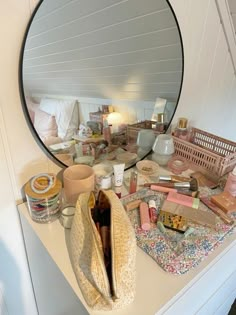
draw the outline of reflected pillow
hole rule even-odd
[[[29,115],[32,122],[34,125],[35,111],[38,107],[39,109],[39,103],[37,103],[30,97],[26,97],[26,102],[28,110]]]
[[[65,140],[69,140],[74,133],[74,130],[78,129],[79,121],[78,104],[76,100],[68,100],[48,98],[43,98],[40,103],[40,109],[49,114],[55,117],[58,128],[58,135],[61,139]]]
[[[48,137],[42,137],[41,139],[48,148],[50,145],[57,144],[62,142],[62,139],[58,137],[50,136],[46,136]]]
[[[57,137],[58,133],[58,130],[55,117],[43,111],[38,108],[38,109],[35,110],[34,125],[35,128],[38,134],[41,138],[46,137],[52,136]]]

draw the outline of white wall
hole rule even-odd
[[[188,117],[193,125],[201,129],[205,130],[222,137],[236,141],[236,126],[235,122],[236,112],[236,108],[235,104],[236,98],[236,79],[230,56],[218,14],[215,2],[214,0],[180,0],[176,1],[172,0],[171,3],[176,13],[180,26],[183,39],[185,59],[184,63],[185,69],[183,87],[179,104],[175,116],[175,120],[181,116]]]
[[[1,44],[0,73],[0,165],[1,177],[0,186],[1,196],[0,219],[0,259],[1,263],[0,274],[0,281],[1,287],[9,314],[18,315],[34,315],[36,311],[25,257],[17,212],[15,204],[21,200],[21,189],[24,183],[33,175],[40,172],[58,172],[58,167],[49,160],[36,143],[31,134],[25,121],[21,107],[18,89],[18,63],[20,50],[24,32],[32,9],[32,5],[38,1],[22,0],[0,1],[1,22],[0,35]],[[171,0],[181,27],[185,52],[185,74],[182,94],[175,118],[181,115],[188,117],[197,126],[227,138],[236,140],[235,124],[234,119],[236,112],[236,107],[234,103],[236,99],[236,84],[232,66],[217,13],[214,0]]]

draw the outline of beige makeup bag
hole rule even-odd
[[[75,215],[72,226],[70,239],[72,264],[79,286],[86,302],[91,308],[101,310],[108,310],[121,308],[133,301],[135,293],[135,272],[136,250],[136,242],[134,230],[124,209],[119,199],[112,190],[103,190],[98,194],[110,204],[110,237],[111,259],[111,276],[109,281],[109,279],[105,265],[103,249],[101,237],[95,224],[91,214],[91,208],[93,208],[95,203],[95,198],[93,193],[82,193],[79,197],[77,202]]]

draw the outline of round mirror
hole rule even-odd
[[[24,112],[28,123],[36,139],[49,156],[62,166],[67,166],[78,163],[93,165],[107,160],[124,162],[127,168],[146,156],[149,151],[156,136],[167,131],[177,106],[181,90],[183,77],[183,49],[180,31],[175,15],[168,1],[164,0],[84,0],[80,1],[62,0],[44,0],[39,3],[28,26],[23,44],[20,63],[20,89]]]

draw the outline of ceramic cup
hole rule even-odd
[[[91,166],[80,164],[76,165],[74,165],[67,168],[65,170],[63,173],[64,191],[65,200],[66,202],[72,204],[70,205],[75,205],[77,200],[80,193],[92,191],[94,190],[94,184],[95,178],[94,171]]]
[[[168,161],[172,158],[173,154],[175,151],[173,137],[170,135],[165,134],[161,134],[157,136],[152,148],[153,152],[152,159],[160,165],[167,165]]]

